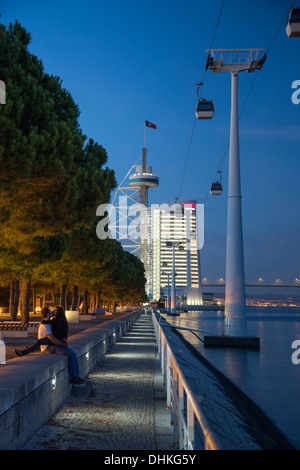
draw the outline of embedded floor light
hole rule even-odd
[[[57,380],[56,375],[53,375],[51,381],[52,390],[55,390],[57,384]]]

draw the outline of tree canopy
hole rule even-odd
[[[6,105],[1,107],[0,122],[0,233],[2,243],[15,246],[20,251],[29,252],[35,236],[45,237],[75,230],[83,225],[88,226],[92,223],[98,205],[109,200],[110,194],[116,183],[113,170],[103,166],[107,163],[107,154],[104,148],[85,136],[79,126],[79,110],[70,93],[62,87],[62,79],[46,74],[40,60],[27,50],[31,35],[17,22],[6,29],[2,24],[0,28],[0,53],[1,57],[0,74],[6,85]]]

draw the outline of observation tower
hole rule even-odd
[[[146,147],[143,147],[142,152],[142,165],[135,165],[135,173],[129,176],[129,183],[130,187],[138,188],[140,196],[140,202],[143,206],[148,207],[148,189],[160,186],[159,185],[159,176],[152,173],[152,167],[146,165]]]
[[[142,152],[142,165],[135,165],[135,173],[129,176],[129,187],[138,189],[141,207],[140,208],[140,242],[139,257],[144,265],[146,281],[146,293],[151,300],[153,294],[152,291],[152,281],[153,269],[152,265],[153,243],[151,231],[152,224],[151,217],[151,212],[148,208],[148,192],[149,188],[154,188],[159,186],[159,176],[152,173],[152,167],[146,165],[146,147],[143,147]]]

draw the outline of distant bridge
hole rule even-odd
[[[295,278],[292,280],[288,280],[276,279],[272,282],[266,282],[261,278],[257,278],[259,279],[255,282],[249,283],[244,285],[247,287],[281,287],[285,288],[300,287],[300,278]],[[218,286],[218,287],[225,286],[225,280],[222,278],[219,279],[214,281],[210,281],[206,278],[202,278],[202,286],[207,286],[211,287]]]

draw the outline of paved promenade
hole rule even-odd
[[[93,388],[89,397],[71,396],[54,417],[30,439],[23,448],[33,450],[174,450],[169,411],[166,407],[165,393],[156,352],[154,331],[151,315],[142,315],[134,324],[130,330],[112,348],[86,379],[92,382]]]

